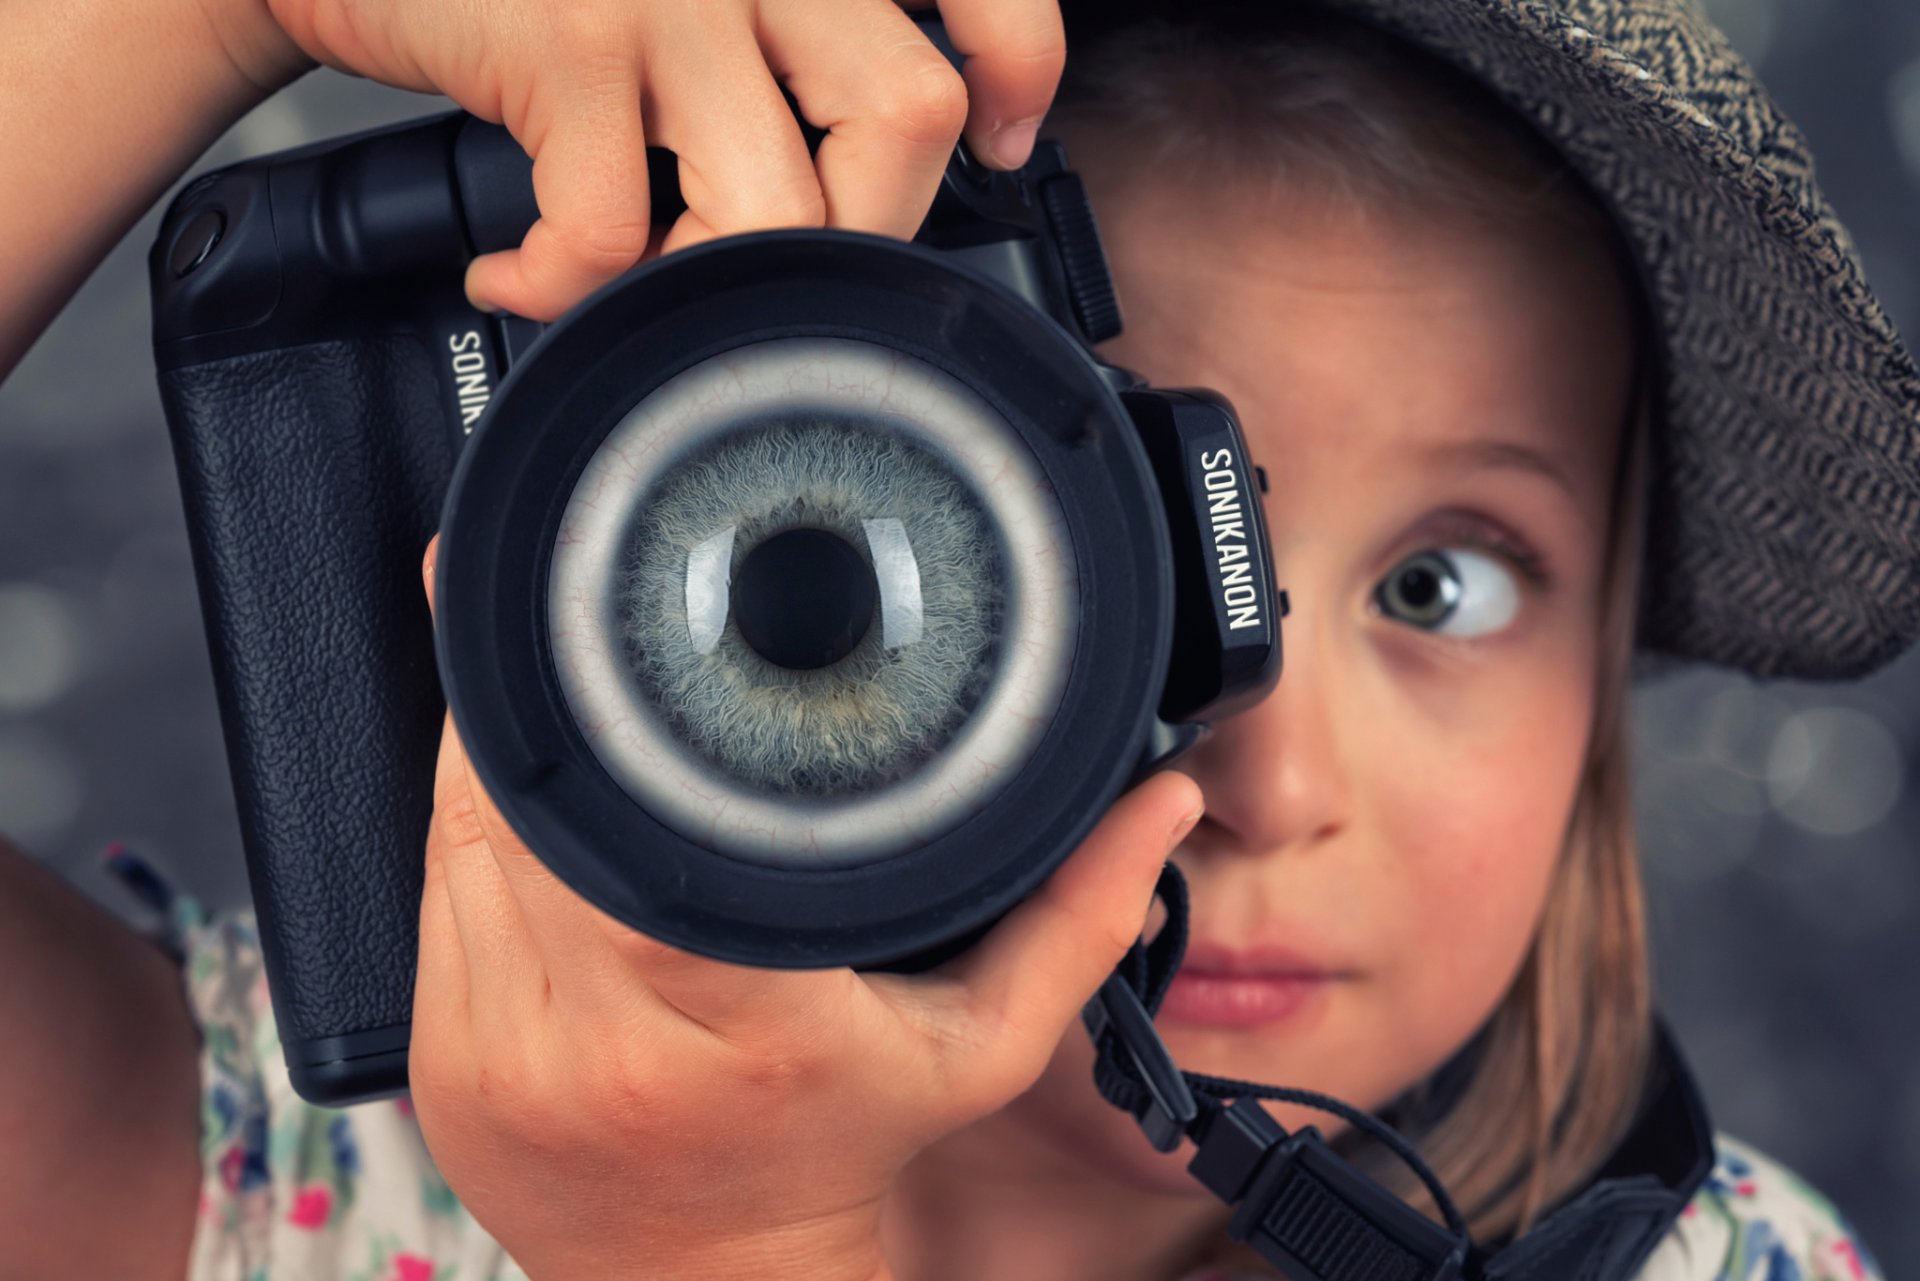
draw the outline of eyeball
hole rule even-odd
[[[738,347],[687,369],[654,391],[613,428],[579,475],[560,520],[549,573],[549,635],[557,677],[575,723],[602,766],[634,801],[685,836],[721,853],[773,866],[850,866],[916,848],[974,815],[1027,761],[1060,701],[1078,633],[1077,582],[1065,519],[1034,455],[1010,424],[973,390],[905,353],[849,338],[789,338]]]
[[[1399,563],[1375,589],[1375,603],[1384,615],[1430,632],[1459,637],[1474,637],[1495,633],[1508,625],[1518,613],[1521,592],[1514,572],[1492,556],[1466,548],[1426,549]]]

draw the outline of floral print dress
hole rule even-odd
[[[224,914],[208,919],[193,898],[162,892],[154,905],[164,908],[201,1038],[203,1180],[189,1281],[526,1281],[525,1273],[467,1212],[438,1173],[405,1097],[339,1109],[314,1106],[294,1093],[285,1068],[268,998],[255,921],[251,914]],[[1715,1171],[1639,1274],[1639,1281],[1882,1281],[1874,1262],[1831,1205],[1792,1173],[1736,1141],[1720,1137]],[[1233,1274],[1212,1270],[1193,1273],[1180,1281],[1243,1281]],[[158,878],[140,868],[150,899]]]
[[[405,1096],[339,1110],[312,1105],[296,1095],[287,1074],[268,997],[256,925],[251,915],[222,915],[208,921],[192,898],[180,895],[170,903],[171,933],[181,953],[189,1003],[201,1030],[202,1185],[188,1281],[526,1281],[525,1274],[462,1206],[435,1167]]]

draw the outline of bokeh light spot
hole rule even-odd
[[[30,847],[59,839],[67,833],[78,814],[83,792],[82,775],[70,756],[45,734],[23,727],[0,733],[0,831]]]
[[[1795,713],[1779,727],[1768,759],[1767,786],[1774,809],[1789,822],[1813,834],[1836,836],[1860,831],[1882,820],[1898,801],[1902,788],[1900,750],[1888,729],[1866,712],[1844,707],[1814,707]]]
[[[1700,749],[1705,756],[1743,780],[1759,780],[1768,777],[1769,752],[1781,725],[1793,712],[1785,702],[1743,681],[1720,690],[1708,700],[1700,726]],[[1767,802],[1756,790],[1753,800],[1763,811]]]
[[[1887,90],[1887,106],[1892,133],[1910,177],[1920,183],[1920,59],[1915,59],[1904,66],[1889,79]]]
[[[83,635],[70,604],[63,593],[32,582],[0,583],[0,713],[23,714],[34,712],[57,701],[72,687],[81,672]]]

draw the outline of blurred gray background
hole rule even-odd
[[[1703,1079],[1717,1123],[1799,1169],[1853,1219],[1892,1277],[1920,1274],[1920,1024],[1912,994],[1919,984],[1920,660],[1912,658],[1858,686],[1765,685],[1714,670],[1689,670],[1638,692],[1639,796],[1661,1001]],[[0,391],[0,829],[118,911],[130,906],[99,866],[106,845],[126,841],[212,904],[240,904],[246,893],[240,845],[170,450],[154,385],[143,262],[157,223],[157,209],[120,245]],[[1920,12],[1913,0],[1709,0],[1707,6],[1813,141],[1823,185],[1860,242],[1871,278],[1905,334],[1920,336]],[[438,109],[444,104],[321,70],[251,113],[205,157],[200,168]]]

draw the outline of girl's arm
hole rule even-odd
[[[0,837],[0,1243],[0,1274],[10,1277],[105,1277],[175,1281],[186,1273],[200,1174],[196,1037],[176,967],[169,958]],[[0,380],[4,378],[108,250],[198,156],[247,110],[311,65],[255,0],[9,0],[0,6]],[[128,361],[129,353],[102,352],[102,360]]]
[[[196,1038],[176,968],[169,958],[0,838],[0,1242],[6,1242],[0,1272],[10,1277],[105,1277],[175,1281],[186,1273],[200,1173]],[[0,6],[0,306],[0,379],[4,378],[111,246],[202,152],[247,110],[311,65],[255,0],[9,0]]]
[[[0,838],[0,1241],[5,1243],[0,1272],[5,1277],[98,1277],[174,1281],[185,1275],[200,1176],[196,1038],[176,968],[168,957]]]
[[[9,0],[0,7],[0,253],[0,377],[5,376],[107,252],[193,161],[251,107],[314,65],[282,31],[261,0]],[[128,361],[129,353],[102,353],[102,359]]]

